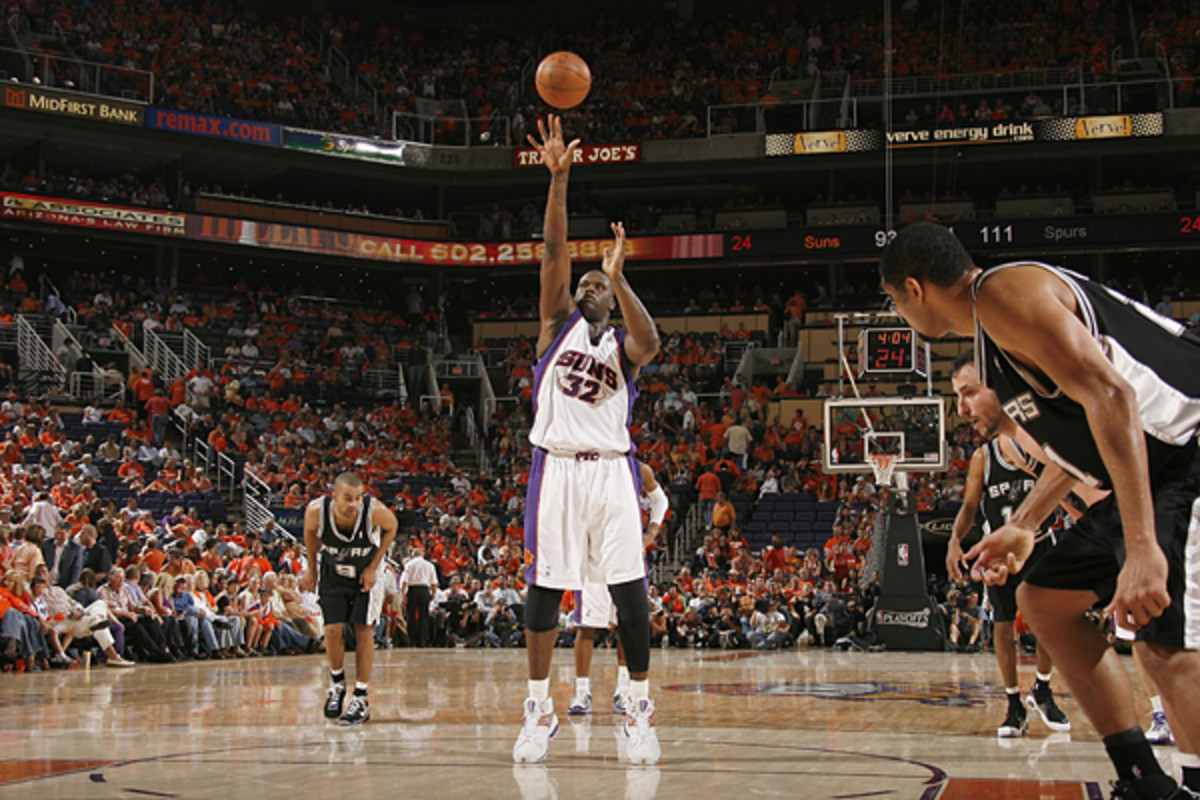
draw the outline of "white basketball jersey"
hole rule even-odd
[[[534,366],[534,420],[530,435],[533,444],[553,452],[577,452],[606,451],[624,453],[633,451],[634,447],[629,433],[633,404],[637,394],[632,369],[623,352],[624,331],[608,327],[593,344],[589,332],[589,325],[577,309],[569,317],[550,348]]]

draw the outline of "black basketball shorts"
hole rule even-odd
[[[1200,649],[1200,469],[1200,458],[1194,441],[1169,464],[1161,468],[1153,483],[1155,527],[1157,540],[1168,562],[1168,589],[1170,604],[1163,614],[1138,631],[1138,640],[1192,650]],[[1056,545],[1024,578],[1030,585],[1053,589],[1093,591],[1097,596],[1101,607],[1106,606],[1114,595],[1119,571],[1125,560],[1123,529],[1114,494],[1090,508],[1058,541]]]
[[[358,625],[375,625],[379,622],[382,610],[384,595],[384,585],[382,570],[370,592],[364,592],[362,585],[358,580],[352,580],[339,575],[322,561],[319,578],[318,597],[325,625],[351,624]]]

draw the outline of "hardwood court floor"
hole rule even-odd
[[[615,677],[615,651],[598,650],[592,671],[596,713],[580,720],[564,714],[573,686],[572,652],[556,651],[551,687],[562,725],[544,766],[513,767],[510,756],[524,693],[524,650],[392,650],[379,652],[372,687],[372,722],[355,730],[327,724],[320,714],[327,677],[320,657],[277,658],[0,676],[0,798],[359,798],[628,798],[937,798],[1106,798],[1111,769],[1096,736],[1062,685],[1059,700],[1075,724],[1072,734],[1052,734],[1035,718],[1025,739],[999,742],[994,734],[1006,707],[992,655],[838,653],[812,649],[764,654],[712,651],[654,651],[652,680],[663,758],[658,768],[627,768],[618,751],[624,742],[609,710]],[[1032,666],[1022,665],[1022,684],[1032,684]],[[1175,750],[1158,751],[1170,763]]]

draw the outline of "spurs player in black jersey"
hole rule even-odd
[[[306,549],[307,567],[300,580],[300,591],[317,591],[325,625],[325,643],[331,678],[324,709],[325,717],[347,725],[361,725],[370,719],[367,693],[374,657],[374,627],[379,621],[384,598],[383,570],[386,556],[395,538],[397,527],[396,517],[384,504],[365,494],[363,482],[356,473],[347,472],[336,476],[332,494],[312,501],[306,509],[304,534]],[[352,623],[355,637],[356,683],[350,702],[343,711],[346,688],[344,669],[345,646],[342,629]]]
[[[952,383],[958,402],[958,414],[970,422],[986,441],[974,453],[970,462],[962,506],[957,514],[947,550],[946,564],[949,576],[957,583],[963,580],[964,553],[961,544],[981,515],[985,536],[1003,527],[1035,484],[1041,463],[1023,448],[1015,437],[1024,434],[1001,407],[995,392],[977,383],[973,352],[967,352],[955,359],[950,368]],[[1042,535],[1022,572],[1009,578],[1004,584],[987,587],[994,624],[994,649],[1006,690],[1008,705],[1005,719],[996,732],[1000,738],[1022,737],[1028,728],[1026,706],[1022,703],[1018,679],[1015,621],[1018,608],[1016,592],[1026,573],[1054,544],[1049,535]],[[1039,642],[1037,649],[1036,682],[1027,700],[1030,710],[1037,711],[1046,725],[1055,732],[1070,731],[1070,721],[1056,704],[1050,685],[1053,663],[1048,650]],[[1035,443],[1027,440],[1024,446],[1039,453]]]
[[[929,339],[952,333],[976,337],[976,363],[980,381],[995,390],[1005,411],[1039,443],[1051,462],[1009,523],[968,552],[975,577],[997,584],[1018,571],[1032,550],[1038,525],[1078,482],[1113,493],[1092,506],[1031,571],[1018,591],[1020,606],[1102,739],[1119,776],[1115,796],[1129,798],[1187,798],[1200,791],[1200,545],[1197,438],[1200,421],[1200,341],[1180,325],[1080,275],[1036,262],[1016,262],[981,271],[948,228],[921,222],[902,229],[881,258],[882,285],[908,323]],[[1163,773],[1140,727],[1127,674],[1115,651],[1084,614],[1100,605],[1120,629],[1137,632],[1135,647],[1162,694],[1181,755],[1184,787]]]

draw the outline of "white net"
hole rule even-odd
[[[876,452],[867,454],[875,479],[876,486],[881,488],[892,485],[893,472],[900,457],[896,454]]]

